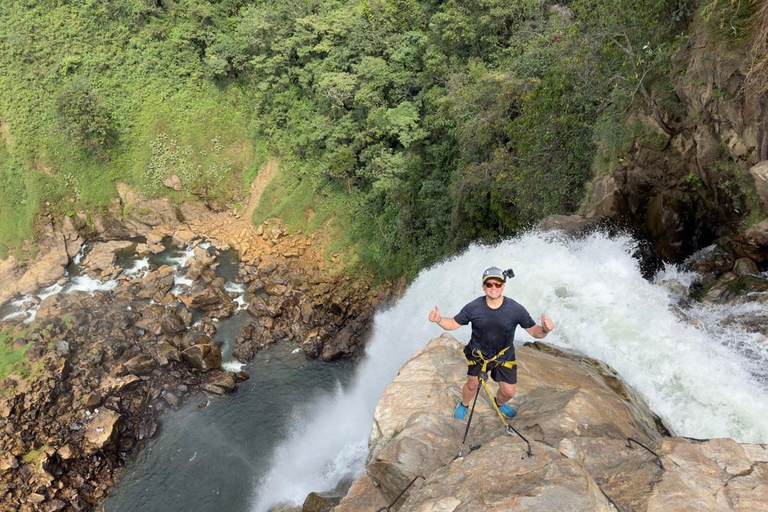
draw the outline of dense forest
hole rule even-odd
[[[476,240],[491,241],[521,231],[547,214],[576,212],[588,181],[619,162],[634,140],[658,138],[631,121],[633,112],[673,111],[670,57],[684,44],[693,18],[710,23],[712,33],[736,45],[749,39],[760,2],[720,0],[581,0],[554,2],[545,0],[126,0],[120,3],[91,0],[7,0],[0,9],[0,256],[20,251],[22,239],[32,237],[41,214],[60,215],[106,207],[116,196],[116,182],[124,181],[147,196],[166,194],[177,202],[194,198],[237,208],[262,164],[277,155],[281,169],[254,215],[257,222],[276,214],[292,229],[314,230],[330,220],[337,246],[348,251],[350,264],[365,264],[384,277],[415,272]],[[179,193],[162,186],[162,180],[175,173],[185,185]]]

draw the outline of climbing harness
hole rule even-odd
[[[498,358],[502,356],[511,347],[506,347],[490,359],[485,359],[480,349],[473,350],[472,355],[477,359],[472,359],[468,360],[468,366],[482,364],[480,372],[478,376],[479,384],[471,409],[459,454],[456,458],[463,456],[463,451],[479,393],[480,387],[485,390],[508,435],[518,435],[527,445],[527,453],[528,457],[532,456],[531,446],[529,441],[510,425],[502,412],[501,412],[493,394],[487,384],[488,370],[489,364],[493,364],[493,369],[500,366],[510,368],[516,366],[516,361],[498,361]],[[470,446],[470,452],[475,449],[479,448],[479,444]]]
[[[447,465],[459,458],[463,456],[466,441],[481,387],[485,390],[508,435],[518,435],[527,445],[527,456],[532,457],[531,445],[529,441],[516,430],[507,422],[506,418],[500,410],[493,394],[487,384],[487,373],[489,364],[493,364],[493,368],[500,366],[508,368],[512,368],[516,365],[516,361],[498,361],[498,358],[502,356],[510,347],[507,347],[490,359],[485,359],[479,349],[474,350],[472,354],[477,359],[473,360],[468,360],[468,365],[482,364],[481,370],[478,379],[480,384],[477,389],[474,397],[460,449],[459,454],[444,465]],[[390,512],[390,510],[405,493],[419,478],[425,480],[424,476],[418,475],[405,487],[390,505],[376,510],[376,512]],[[476,443],[469,446],[469,453],[481,447],[481,443]]]

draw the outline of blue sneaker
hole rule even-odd
[[[457,404],[457,405],[454,411],[454,418],[458,420],[464,420],[466,416],[468,409],[468,407],[463,405],[461,401]]]
[[[500,412],[505,416],[508,418],[513,418],[516,414],[516,410],[513,408],[507,403],[501,406],[498,406],[498,402],[496,402]]]

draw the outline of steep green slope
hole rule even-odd
[[[324,219],[337,217],[338,243],[355,253],[353,259],[385,276],[413,272],[476,240],[492,241],[525,228],[546,214],[575,211],[595,163],[605,168],[616,162],[634,138],[647,136],[625,122],[630,109],[652,110],[664,98],[669,57],[682,40],[693,2],[581,0],[559,3],[535,0],[484,0],[435,2],[424,0],[311,0],[296,2],[229,0],[134,0],[126,2],[10,0],[0,11],[0,118],[5,145],[0,145],[0,216],[0,251],[15,247],[33,231],[33,220],[47,201],[55,212],[104,206],[115,196],[115,182],[122,179],[147,194],[168,193],[159,182],[174,173],[183,179],[184,191],[173,196],[236,201],[265,158],[279,154],[281,174],[267,190],[256,220],[278,213],[295,228],[314,228]]]

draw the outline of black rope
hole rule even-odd
[[[530,442],[515,429],[510,425],[508,423],[506,426],[508,435],[513,435],[513,433],[515,434],[525,441],[527,445],[527,455],[529,458],[532,457],[532,451]]]
[[[632,449],[632,442],[640,446],[655,456],[656,460],[655,463],[663,470],[665,469],[661,460],[661,458],[658,454],[642,443],[632,438],[627,438],[627,447]]]
[[[463,455],[463,451],[464,445],[466,441],[470,426],[473,416],[476,404],[479,394],[481,386],[478,381],[478,385],[470,413],[462,442],[460,447],[460,451],[458,455],[452,460],[455,460]]]
[[[390,508],[395,505],[395,504],[411,486],[415,483],[417,479],[421,478],[421,479],[425,480],[424,476],[418,475],[411,480],[411,481],[401,492],[390,504],[390,505],[376,510],[375,512],[380,512],[385,511],[390,512]]]

